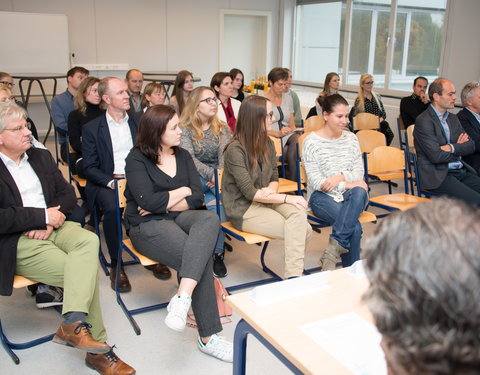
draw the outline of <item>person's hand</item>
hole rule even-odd
[[[206,186],[209,188],[214,188],[215,186],[215,178],[213,175],[211,180],[206,182]]]
[[[47,211],[48,220],[48,224],[52,226],[56,229],[63,225],[64,222],[66,218],[64,214],[60,211],[60,204],[59,206],[53,207],[48,208]]]
[[[306,200],[301,196],[297,195],[286,195],[285,203],[291,204],[292,205],[299,209],[307,210],[308,204]]]
[[[457,141],[457,143],[461,144],[466,142],[470,140],[468,134],[464,132],[465,133],[461,133]]]
[[[440,146],[440,148],[442,151],[449,152],[449,154],[452,150],[451,151],[451,146],[447,144],[445,145]]]
[[[185,195],[185,197],[191,196],[192,195],[192,191],[190,187],[185,186],[183,187],[182,188]]]
[[[357,180],[359,181],[351,182],[347,182],[345,185],[346,189],[351,189],[355,187],[359,187],[363,188],[368,194],[368,186],[364,180]]]
[[[340,175],[332,176],[328,178],[324,181],[320,187],[320,191],[330,192],[337,187],[340,182],[343,181],[343,176],[341,173]]]
[[[280,129],[282,130],[280,130],[282,135],[285,135],[291,132],[292,130],[289,128],[291,127],[285,126]]]
[[[54,227],[50,225],[47,225],[47,228],[44,230],[31,230],[24,233],[24,235],[30,238],[30,239],[43,240],[47,240],[54,229]]]
[[[385,120],[383,117],[379,117],[379,121],[381,122]]]
[[[429,103],[429,99],[427,95],[425,93],[421,93],[419,97],[421,101],[425,104]]]
[[[137,211],[139,212],[140,216],[146,216],[152,214],[152,213],[144,209],[139,206],[137,206]]]
[[[274,191],[268,187],[265,187],[258,190],[262,198],[265,198],[276,192]]]

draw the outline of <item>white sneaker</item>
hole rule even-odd
[[[204,353],[217,358],[226,362],[233,362],[233,344],[222,337],[215,334],[213,334],[207,344],[203,344],[200,337],[198,339],[198,346],[200,350]]]
[[[176,295],[172,297],[170,302],[167,307],[168,314],[165,319],[165,324],[173,330],[181,332],[183,331],[186,325],[186,321],[188,312],[190,308],[192,299],[185,292],[180,296]]]

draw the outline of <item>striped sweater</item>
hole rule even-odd
[[[323,138],[314,132],[307,136],[303,144],[303,153],[302,160],[308,177],[307,192],[307,200],[309,200],[311,195],[314,191],[320,190],[320,186],[329,177],[343,173],[346,182],[352,182],[362,180],[364,176],[364,170],[362,158],[357,138],[354,134],[348,131],[343,131],[342,135],[338,138],[333,140]],[[337,202],[343,201],[343,194],[345,191],[345,183],[340,183],[337,187],[328,194]]]

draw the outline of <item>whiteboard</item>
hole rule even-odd
[[[0,71],[11,73],[65,73],[70,69],[68,27],[68,20],[66,15],[58,14],[47,14],[12,12],[0,12],[0,34],[3,40],[0,62]]]

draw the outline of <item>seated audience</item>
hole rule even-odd
[[[236,125],[236,121],[241,102],[233,98],[233,90],[232,79],[228,72],[216,72],[211,80],[210,86],[214,91],[217,97],[218,108],[217,115],[219,120],[227,123],[233,134],[235,131]]]
[[[465,156],[464,160],[473,167],[476,172],[480,174],[480,82],[476,81],[466,84],[461,93],[461,97],[463,109],[456,114],[463,128],[470,138],[475,144],[475,151],[473,154]]]
[[[194,83],[193,74],[187,70],[183,70],[177,73],[171,98],[170,97],[169,103],[175,110],[178,116],[181,115],[190,93],[194,87]]]
[[[130,108],[128,111],[129,117],[134,117],[143,113],[142,93],[141,92],[143,85],[144,81],[143,77],[143,73],[137,69],[130,69],[126,74],[125,81],[127,84],[130,103]]]
[[[325,126],[307,136],[303,144],[302,160],[304,164],[308,179],[308,189],[309,203],[314,215],[326,221],[333,228],[328,245],[323,254],[320,261],[323,270],[334,270],[337,263],[341,260],[344,267],[349,266],[360,258],[360,244],[362,233],[362,227],[358,219],[368,204],[368,187],[363,179],[364,175],[363,161],[357,137],[351,132],[347,130],[349,111],[348,103],[339,93],[324,98],[322,107],[325,121]]]
[[[245,95],[243,91],[244,83],[244,76],[242,71],[236,68],[234,68],[230,70],[229,74],[232,80],[233,88],[233,93],[232,97],[237,100],[241,102],[242,102],[245,97]]]
[[[191,155],[200,177],[201,185],[207,209],[216,213],[215,185],[214,169],[223,168],[223,155],[225,146],[230,140],[232,136],[230,129],[226,123],[220,121],[216,116],[218,107],[215,94],[210,87],[201,86],[193,90],[189,97],[185,108],[179,121],[182,133],[180,146],[188,151]],[[216,277],[224,277],[228,274],[224,261],[224,232],[220,230],[214,252],[214,259],[213,270]],[[226,221],[222,205],[220,221]]]
[[[400,104],[400,116],[403,122],[405,128],[415,123],[416,118],[423,112],[427,109],[430,103],[426,92],[428,85],[428,80],[424,77],[420,76],[415,79],[413,85],[413,93],[409,96],[402,98]]]
[[[74,152],[71,155],[70,160],[72,174],[78,174],[80,177],[85,178],[83,166],[82,146],[82,129],[85,124],[98,117],[105,114],[105,110],[100,108],[101,99],[98,93],[98,87],[100,79],[93,77],[87,77],[82,81],[74,98],[74,105],[76,109],[71,112],[68,117],[68,134],[70,145]]]
[[[284,240],[285,260],[285,267],[284,278],[289,278],[301,276],[304,268],[304,255],[307,243],[311,233],[311,228],[307,221],[306,211],[307,203],[303,197],[296,195],[278,194],[278,179],[277,160],[274,145],[267,132],[272,127],[273,111],[272,103],[266,98],[255,95],[250,95],[242,103],[239,113],[236,132],[232,141],[225,149],[224,158],[224,172],[222,180],[222,193],[225,212],[227,217],[234,227],[240,230]]]
[[[278,67],[271,70],[268,75],[269,86],[269,90],[265,95],[270,101],[273,106],[273,116],[271,129],[268,130],[268,135],[281,139],[284,150],[284,156],[287,164],[286,173],[286,177],[291,180],[297,180],[297,170],[296,166],[297,154],[298,134],[291,132],[296,130],[294,115],[293,98],[284,91],[287,86],[288,76],[288,70]]]
[[[390,145],[394,137],[394,135],[386,119],[386,113],[381,97],[372,90],[374,82],[373,80],[373,76],[369,74],[362,74],[360,78],[360,85],[353,109],[353,117],[360,113],[364,112],[373,114],[379,117],[379,121],[380,131],[385,135],[387,144]]]
[[[320,93],[315,102],[315,106],[310,109],[306,117],[306,119],[313,116],[323,116],[322,103],[323,99],[327,96],[332,95],[337,93],[340,85],[340,78],[338,74],[334,72],[331,72],[326,75],[324,85],[324,89]]]
[[[288,79],[287,79],[285,92],[292,97],[294,111],[294,115],[295,125],[299,127],[302,125],[302,115],[301,110],[300,101],[296,92],[291,89],[292,85],[293,75],[292,77],[292,72],[289,68],[285,68],[285,69],[288,73]]]
[[[150,107],[154,105],[163,104],[165,103],[165,92],[164,88],[162,84],[157,82],[151,82],[146,85],[144,90],[142,98],[142,102],[143,112],[144,112]]]
[[[79,224],[66,221],[66,217],[71,213],[76,203],[76,197],[72,186],[66,182],[48,151],[31,147],[30,140],[31,133],[27,124],[25,110],[12,103],[1,103],[0,108],[0,237],[0,295],[12,295],[14,275],[18,274],[27,278],[64,288],[63,321],[53,338],[53,342],[86,351],[86,365],[102,374],[134,374],[135,370],[118,358],[106,341],[107,337],[101,314],[98,286],[98,236],[81,228]]]
[[[426,375],[477,375],[480,368],[480,348],[479,344],[480,320],[479,288],[473,286],[480,285],[480,253],[478,249],[478,239],[480,235],[480,214],[478,209],[458,201],[447,199],[435,199],[430,203],[424,203],[407,211],[394,213],[383,219],[364,247],[366,273],[371,285],[364,298],[372,313],[376,325],[382,336],[381,345],[385,353],[389,375],[421,374]]]
[[[58,135],[58,141],[60,144],[60,155],[64,163],[68,161],[67,155],[68,149],[68,116],[74,109],[74,97],[82,81],[89,75],[89,71],[85,68],[76,66],[70,69],[67,73],[67,88],[65,92],[54,97],[51,102],[51,116]]]
[[[422,188],[438,195],[444,195],[460,199],[472,204],[480,205],[480,178],[474,169],[463,160],[463,156],[472,155],[475,150],[475,142],[469,139],[456,115],[447,111],[454,108],[456,97],[455,87],[451,81],[443,78],[439,78],[430,84],[428,91],[431,104],[424,112],[417,117],[413,134],[415,148],[418,160],[418,169]]]
[[[207,210],[200,210],[203,204],[203,194],[198,174],[189,152],[179,147],[181,132],[175,111],[171,106],[157,105],[148,109],[142,117],[136,142],[126,160],[126,169],[127,185],[125,195],[127,199],[127,207],[125,213],[125,226],[135,248],[147,257],[166,264],[178,271],[179,283],[178,291],[172,298],[167,308],[168,313],[165,322],[168,327],[177,331],[184,331],[189,308],[192,306],[199,332],[198,347],[202,352],[228,362],[233,361],[233,345],[216,334],[222,330],[216,300],[212,270],[212,254],[219,231],[219,221],[216,214]]]

